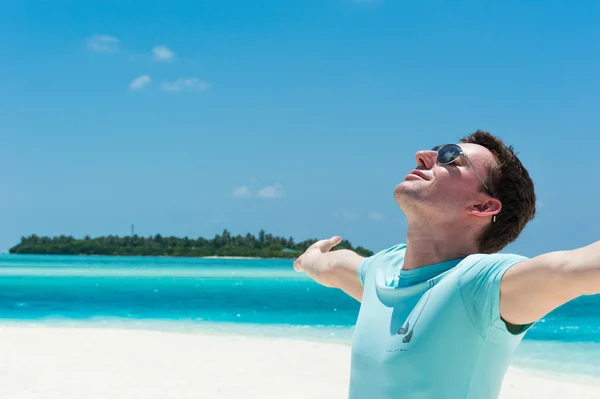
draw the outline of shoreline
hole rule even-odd
[[[204,397],[230,399],[241,397],[280,398],[346,398],[350,363],[350,347],[344,344],[312,342],[297,339],[249,336],[234,334],[215,334],[132,330],[124,328],[65,327],[51,326],[38,327],[0,326],[0,375],[5,383],[0,386],[0,398],[38,399],[40,391],[49,399],[102,398],[197,398],[199,392]],[[600,397],[600,381],[574,380],[565,376],[519,368],[511,366],[504,380],[500,399],[548,398],[555,399],[568,397],[587,398]]]
[[[254,257],[234,256],[205,256],[203,257],[198,257],[196,258],[205,259],[229,259],[250,260],[257,260],[276,259],[293,259],[291,258],[266,258]]]
[[[8,252],[4,253],[0,252],[0,255],[21,256],[54,256],[77,257],[115,257],[132,258],[136,257],[145,258],[156,258],[179,259],[214,259],[237,260],[293,260],[297,257],[267,257],[269,258],[259,257],[233,256],[179,256],[157,255],[111,255],[89,254],[61,254],[29,253],[21,253],[15,254]]]

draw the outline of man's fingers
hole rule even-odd
[[[308,261],[308,268],[312,267],[311,264],[314,260],[314,254],[317,250],[323,253],[330,251],[333,247],[337,245],[343,240],[338,236],[334,236],[328,239],[317,241],[307,249],[307,251],[293,262],[293,267],[295,271],[300,272],[304,272],[304,267],[303,262]],[[307,253],[310,259],[307,260]]]
[[[329,239],[325,240],[321,246],[321,251],[324,253],[329,251],[335,246],[339,244],[342,240],[343,239],[339,236],[334,236]]]

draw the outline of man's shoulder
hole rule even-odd
[[[477,253],[466,256],[462,263],[466,265],[480,265],[487,266],[496,264],[500,264],[510,262],[514,262],[523,261],[529,259],[529,258],[523,255],[518,254],[514,253],[502,253],[501,252],[488,254],[486,253]]]
[[[383,267],[392,267],[402,262],[403,261],[406,248],[406,244],[400,243],[384,249],[370,256],[363,259],[359,265],[358,270],[358,275],[361,282],[364,285],[367,273],[371,270]]]
[[[461,297],[468,314],[474,326],[481,335],[494,342],[502,344],[518,338],[513,332],[508,332],[506,324],[500,319],[500,286],[505,273],[513,266],[528,259],[528,257],[512,253],[496,253],[492,254],[474,254],[467,257],[462,265],[457,276]]]
[[[468,255],[458,266],[458,268],[461,272],[462,280],[466,280],[470,278],[475,278],[480,279],[483,277],[490,277],[495,274],[500,274],[500,277],[507,270],[514,265],[529,259],[527,256],[514,253],[494,253],[490,254],[480,253]]]
[[[399,257],[397,256],[403,257],[405,253],[406,249],[406,243],[399,243],[380,251],[365,259],[370,260],[374,260],[378,259],[394,257]]]

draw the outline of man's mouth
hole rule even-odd
[[[417,176],[423,179],[424,180],[429,180],[429,177],[422,171],[417,169],[413,169],[409,174],[410,175]]]

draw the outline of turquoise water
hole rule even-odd
[[[233,333],[337,342],[349,345],[359,308],[359,303],[338,290],[322,287],[292,269],[291,260],[243,260],[131,257],[87,257],[65,256],[0,255],[0,323],[4,325],[58,325],[135,328],[196,333]],[[525,367],[596,376],[600,375],[600,296],[591,296],[578,299],[557,309],[533,326],[517,351],[513,364]]]

